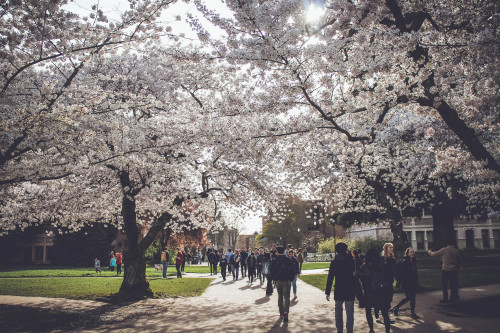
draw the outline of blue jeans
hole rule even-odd
[[[294,296],[296,295],[297,291],[297,284],[296,286],[297,279],[297,275],[295,275],[292,281],[292,284]]]
[[[163,278],[166,278],[167,274],[168,266],[168,262],[162,262],[163,268],[162,266],[163,274]]]
[[[346,314],[346,327],[347,333],[353,333],[354,319],[354,300],[350,301],[336,300],[335,303],[335,319],[337,331],[339,333],[343,333],[343,305],[345,302]]]

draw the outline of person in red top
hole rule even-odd
[[[122,263],[123,257],[122,259],[122,254],[119,252],[117,252],[116,255],[117,274],[117,275],[121,274],[122,270],[121,269]]]
[[[182,273],[181,275],[180,267],[181,267],[184,256],[182,252],[181,253],[180,248],[177,248],[177,252],[178,251],[175,258],[176,262],[177,278],[182,278]]]

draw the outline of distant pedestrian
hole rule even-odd
[[[418,320],[419,316],[415,313],[416,299],[416,295],[418,287],[417,260],[414,250],[411,247],[406,249],[405,256],[401,261],[398,266],[397,273],[398,282],[400,282],[405,293],[405,298],[403,299],[394,307],[393,312],[396,317],[400,307],[406,303],[410,301],[411,317]]]
[[[228,265],[228,260],[227,262],[226,255],[224,254],[222,254],[222,258],[221,258],[219,263],[220,267],[221,275],[223,279],[223,281],[226,281],[226,269]]]
[[[250,285],[252,285],[255,278],[256,269],[257,265],[257,258],[256,258],[254,253],[252,251],[247,259],[248,277],[248,278]]]
[[[292,281],[292,285],[294,297],[294,299],[297,299],[297,284],[296,286],[297,279],[300,273],[299,270],[299,264],[297,260],[294,255],[294,251],[292,250],[288,250],[289,257],[292,261],[293,263],[294,273],[294,277]]]
[[[458,279],[460,267],[460,258],[459,251],[449,242],[447,246],[435,252],[429,250],[428,252],[430,256],[440,256],[442,263],[442,283],[443,299],[439,301],[442,303],[447,303],[450,301],[453,303],[459,302],[458,285]],[[451,296],[452,297],[448,298],[448,282],[451,289]]]
[[[281,246],[276,247],[277,253],[272,260],[270,265],[271,275],[271,279],[275,281],[278,294],[278,305],[280,314],[280,318],[283,318],[284,322],[287,323],[289,319],[290,293],[291,286],[294,275],[293,261],[284,254],[284,248]]]
[[[117,275],[118,275],[122,273],[122,268],[123,258],[122,253],[118,252],[116,252],[116,259]]]
[[[181,272],[184,272],[185,268],[186,260],[186,254],[184,250],[183,249],[181,250],[183,257],[182,256],[181,268]]]
[[[259,279],[261,286],[263,282],[263,272],[264,256],[264,252],[261,248],[257,255],[257,278]]]
[[[100,260],[97,258],[95,258],[94,266],[95,266],[96,273],[100,273],[101,271],[100,266],[101,268],[100,264]]]
[[[114,270],[114,266],[113,269],[111,265],[111,260],[115,255],[114,251],[111,251],[109,255],[109,261],[108,259],[109,265],[109,269],[110,271]]]
[[[235,250],[235,251],[231,258],[230,262],[232,265],[232,270],[233,280],[238,280],[239,274],[239,267],[241,258],[238,250]]]
[[[247,268],[246,261],[249,255],[249,253],[243,248],[242,248],[239,254],[240,254],[240,262],[241,272],[242,278],[246,277],[247,272]]]
[[[216,274],[216,268],[214,268],[214,266],[216,267],[216,256],[212,249],[208,249],[207,252],[207,258],[209,263],[210,269],[210,275]]]
[[[203,255],[201,251],[198,253],[199,260],[199,264],[200,266],[203,260]]]
[[[346,319],[346,327],[347,333],[353,333],[354,321],[355,280],[355,263],[352,255],[348,253],[348,246],[344,243],[336,243],[335,248],[336,254],[334,259],[331,261],[328,275],[326,288],[325,292],[327,301],[330,301],[330,294],[334,279],[335,279],[334,299],[335,299],[335,320],[337,332],[343,332],[343,306],[345,303]]]
[[[304,261],[304,257],[302,251],[303,250],[299,248],[298,251],[297,256],[297,260],[299,264],[299,274],[301,274],[302,265]]]
[[[165,278],[167,277],[167,274],[170,257],[169,259],[169,253],[167,249],[164,249],[161,254],[162,270],[162,277]]]
[[[226,259],[228,262],[228,273],[232,274],[231,273],[233,268],[231,263],[231,259],[233,255],[233,253],[231,249],[228,249],[228,252],[226,254]]]
[[[116,264],[116,258],[114,255],[112,258],[111,256],[110,263],[110,270],[113,271],[115,270]]]
[[[183,259],[183,254],[180,250],[180,248],[177,248],[177,253],[175,258],[176,262],[177,278],[182,278],[181,269],[181,267]]]

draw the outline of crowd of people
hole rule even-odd
[[[336,243],[335,254],[330,264],[325,293],[328,302],[334,281],[335,320],[338,333],[343,331],[344,323],[343,313],[345,308],[347,333],[353,332],[354,322],[354,303],[357,298],[360,308],[365,308],[365,316],[371,333],[375,332],[373,314],[377,320],[382,317],[386,332],[390,332],[390,325],[395,322],[389,318],[390,312],[397,317],[402,304],[410,303],[411,317],[415,319],[420,318],[416,313],[416,297],[418,286],[417,259],[413,248],[407,248],[402,259],[396,262],[393,243],[385,243],[381,252],[376,249],[370,249],[364,254],[359,250],[349,251],[346,243]],[[270,249],[264,248],[245,249],[224,251],[212,249],[207,249],[207,261],[210,268],[210,275],[221,274],[223,281],[232,277],[233,281],[247,278],[250,286],[254,283],[266,284],[266,296],[272,295],[275,288],[278,294],[278,305],[280,316],[284,322],[288,322],[291,291],[297,300],[297,279],[301,272],[306,255],[302,249],[295,249],[289,244],[287,248],[273,244]],[[459,301],[458,290],[458,272],[460,265],[458,249],[450,245],[435,252],[429,251],[429,256],[440,256],[442,263],[443,303]],[[186,260],[186,253],[180,248],[176,248],[175,264],[178,278],[182,278],[182,274]],[[393,297],[393,286],[395,279],[400,284],[406,296],[397,305],[391,308]],[[122,254],[111,251],[109,270],[114,271],[115,266],[117,274],[121,274]],[[161,254],[163,277],[165,279],[170,258],[169,252],[165,249]],[[100,272],[100,262],[96,257],[95,262],[96,272]],[[451,287],[451,297],[448,299],[448,283]],[[200,263],[204,256],[200,256]]]
[[[402,305],[410,301],[411,318],[420,319],[415,311],[416,307],[416,297],[418,285],[417,260],[414,249],[407,248],[402,259],[396,262],[394,254],[394,247],[392,243],[385,243],[380,254],[376,249],[369,249],[364,256],[359,249],[351,253],[345,243],[338,243],[335,247],[335,257],[330,264],[325,293],[326,299],[330,302],[330,293],[335,279],[334,299],[335,303],[335,320],[338,333],[344,331],[343,314],[345,306],[346,318],[346,333],[352,333],[354,325],[354,301],[358,298],[359,306],[365,309],[365,315],[371,333],[374,333],[373,316],[377,319],[382,316],[386,332],[390,332],[390,325],[395,322],[388,317],[390,312],[397,316]],[[436,252],[429,251],[429,256],[440,256],[442,263],[443,298],[440,302],[459,302],[458,291],[458,272],[460,265],[459,252],[453,245],[448,246]],[[397,305],[391,308],[391,303],[393,299],[393,285],[395,280],[400,284],[406,296]],[[448,280],[451,286],[451,298],[448,300]]]

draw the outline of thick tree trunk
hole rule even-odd
[[[130,248],[124,252],[124,259],[126,260],[124,266],[124,278],[119,293],[123,298],[138,299],[145,297],[152,297],[153,295],[152,291],[150,290],[149,283],[146,278],[146,268],[145,253],[137,247],[131,251]]]
[[[403,223],[401,215],[397,211],[397,215],[390,220],[390,226],[393,237],[394,252],[396,257],[402,257],[406,249],[409,245],[408,239],[406,234],[403,229]]]
[[[446,198],[442,198],[443,202],[434,206],[432,210],[433,223],[434,249],[435,250],[439,249],[448,245],[457,245],[455,233],[453,220],[454,216],[454,211],[452,206],[452,202]]]

